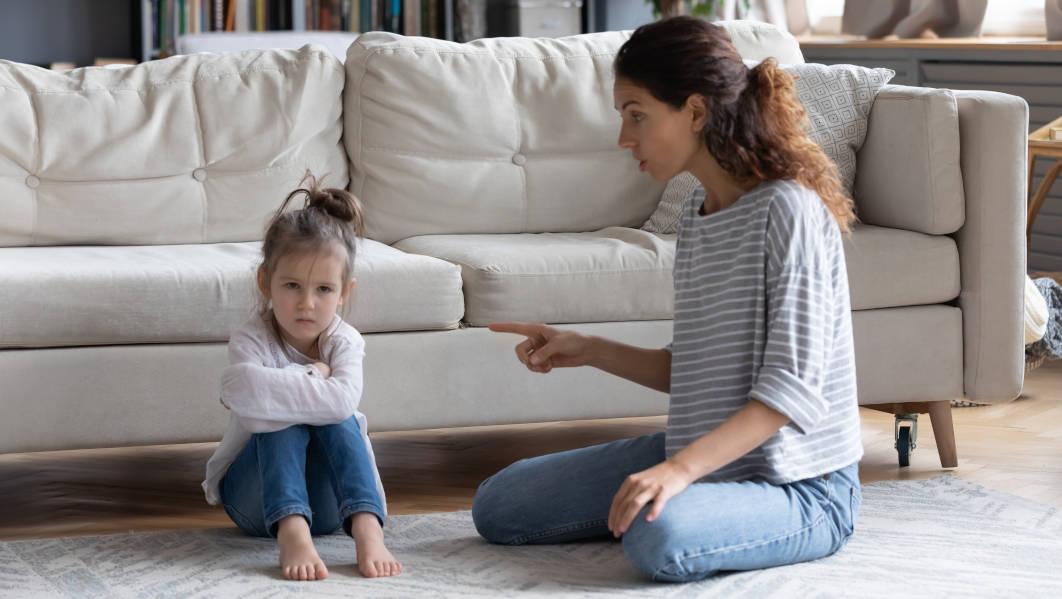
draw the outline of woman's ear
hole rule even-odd
[[[260,266],[257,271],[256,279],[258,287],[260,291],[266,300],[271,300],[270,291],[264,266]]]
[[[700,94],[693,94],[687,98],[686,104],[691,118],[691,131],[698,134],[702,132],[707,123],[708,117],[708,103],[706,98]]]

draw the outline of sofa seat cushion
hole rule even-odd
[[[960,289],[960,270],[957,246],[953,238],[867,225],[858,225],[844,243],[851,296],[852,310],[859,310],[937,304],[957,299]]]
[[[675,235],[661,235],[634,229],[614,227],[588,233],[469,235],[433,235],[408,238],[394,245],[402,251],[439,258],[460,266],[464,283],[466,323],[482,327],[492,322],[512,320],[564,323],[665,319],[673,317],[673,268]],[[853,310],[937,304],[954,300],[959,293],[959,268],[957,248],[952,238],[860,224],[844,242]]]
[[[0,286],[0,347],[48,347],[89,345],[225,341],[232,329],[244,323],[257,303],[253,276],[260,259],[260,242],[151,246],[72,246],[25,248],[0,248],[0,272],[4,272],[4,285]],[[343,316],[362,332],[450,329],[458,326],[463,310],[460,269],[448,263],[425,256],[409,255],[382,244],[366,240],[357,258],[355,298]]]
[[[402,251],[437,257],[461,266],[464,282],[466,321],[474,326],[483,326],[492,322],[513,320],[564,323],[670,319],[673,308],[672,268],[675,249],[675,235],[658,235],[635,229],[611,227],[594,232],[570,233],[471,235],[434,235],[409,238],[394,245]]]

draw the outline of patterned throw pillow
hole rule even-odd
[[[660,234],[669,233],[676,233],[683,208],[692,195],[694,201],[699,201],[703,202],[705,194],[704,188],[694,176],[688,172],[684,172],[670,179],[661,197],[659,204],[648,220],[643,224],[642,229],[646,231]]]
[[[845,188],[851,194],[856,168],[856,154],[863,144],[867,129],[867,120],[875,97],[880,90],[895,74],[890,68],[868,68],[850,65],[795,64],[781,67],[794,77],[796,91],[808,115],[810,136],[837,165]],[[658,207],[642,227],[646,231],[658,233],[675,233],[682,206],[694,193],[705,194],[699,183],[690,173],[684,172],[670,180],[662,195]]]

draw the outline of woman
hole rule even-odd
[[[622,119],[619,141],[654,179],[664,181],[686,170],[697,177],[708,193],[703,204],[688,203],[681,218],[674,273],[675,303],[673,344],[666,349],[642,349],[537,324],[501,323],[490,328],[527,337],[515,348],[519,360],[534,372],[546,373],[555,368],[589,365],[671,395],[667,432],[519,461],[483,482],[474,499],[473,514],[478,531],[491,543],[553,543],[611,535],[621,537],[625,553],[637,568],[656,581],[691,581],[725,571],[756,569],[817,559],[838,551],[852,534],[860,500],[857,464],[862,454],[848,288],[841,237],[855,220],[851,201],[844,192],[833,164],[805,133],[806,117],[788,76],[770,59],[750,70],[742,61],[724,29],[698,19],[678,17],[640,27],[616,55],[614,101]]]

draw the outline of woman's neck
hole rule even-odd
[[[700,214],[707,215],[722,210],[733,204],[743,195],[755,186],[756,182],[746,183],[740,182],[724,170],[703,145],[692,159],[689,170],[698,180],[707,192],[705,201],[700,210]]]

